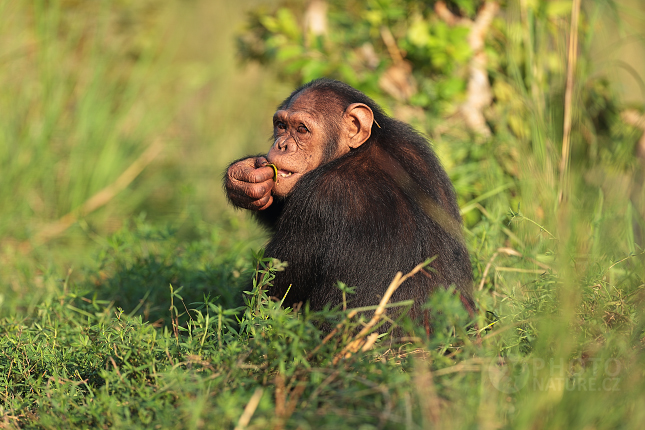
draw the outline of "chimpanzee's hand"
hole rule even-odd
[[[251,157],[236,162],[230,165],[226,173],[225,182],[225,187],[229,200],[236,206],[247,209],[254,210],[263,210],[267,208],[272,204],[273,200],[271,193],[274,183],[273,179],[274,171],[271,167],[266,166],[268,160],[264,157]]]

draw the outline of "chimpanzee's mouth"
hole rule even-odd
[[[293,172],[291,172],[283,170],[278,170],[278,176],[281,177],[286,178],[292,175]]]

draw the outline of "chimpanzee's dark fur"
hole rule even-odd
[[[397,271],[408,272],[416,265],[431,257],[437,256],[430,266],[436,270],[421,272],[404,283],[392,297],[392,301],[415,299],[415,304],[409,312],[414,319],[422,316],[421,307],[430,293],[439,286],[455,285],[467,308],[471,308],[472,273],[468,252],[462,238],[461,219],[453,187],[446,173],[425,139],[408,125],[385,115],[380,107],[364,94],[341,82],[321,78],[294,91],[279,108],[285,108],[304,91],[316,90],[316,104],[341,103],[342,110],[353,103],[364,103],[372,109],[375,120],[370,137],[362,146],[305,174],[286,199],[276,199],[268,209],[254,213],[258,220],[274,233],[264,254],[289,263],[285,272],[278,272],[270,295],[282,298],[292,284],[284,305],[309,301],[312,309],[320,309],[326,304],[337,305],[342,303],[342,294],[335,286],[339,280],[357,289],[355,296],[349,296],[351,308],[377,304]],[[342,119],[330,117],[330,122]]]

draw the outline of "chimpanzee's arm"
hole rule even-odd
[[[253,211],[253,216],[262,226],[266,228],[272,232],[275,232],[278,220],[282,214],[284,208],[285,202],[283,199],[279,199],[274,197],[273,202],[269,207],[263,210],[257,211]]]

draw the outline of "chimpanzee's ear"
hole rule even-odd
[[[362,103],[355,103],[348,106],[343,117],[345,123],[348,139],[347,143],[350,148],[357,148],[370,138],[371,133],[371,129],[374,122],[374,115],[370,107]]]

